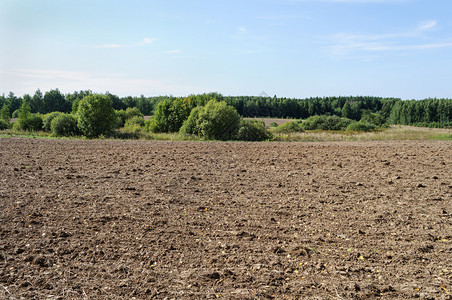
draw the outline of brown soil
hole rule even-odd
[[[452,143],[439,141],[315,143],[252,143],[125,141],[82,141],[3,138],[0,143],[0,298],[21,299],[151,299],[274,299],[452,299]]]

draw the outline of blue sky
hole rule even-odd
[[[64,93],[88,89],[102,93],[107,91],[120,96],[188,95],[193,93],[218,92],[224,95],[259,95],[263,90],[270,96],[303,98],[314,96],[365,95],[411,99],[421,99],[429,97],[452,98],[452,0],[446,0],[189,0],[126,0],[0,0],[0,93],[33,94],[38,87],[43,91],[58,88]]]

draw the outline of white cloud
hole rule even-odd
[[[429,30],[437,26],[437,21],[435,20],[431,20],[429,21],[423,22],[418,26],[418,30],[423,31]]]
[[[231,36],[235,39],[244,39],[248,32],[246,28],[242,26],[241,26],[237,28],[236,29],[236,30],[234,34]]]
[[[172,50],[169,50],[164,53],[168,54],[178,54],[182,52],[182,50],[176,49]]]
[[[130,77],[125,74],[111,73],[99,73],[58,70],[28,69],[14,69],[5,71],[0,70],[0,91],[14,91],[17,95],[28,93],[32,93],[39,88],[44,91],[53,89],[57,87],[64,93],[89,89],[95,92],[101,93],[107,91],[120,96],[124,96],[144,94],[149,95],[187,95],[191,93],[200,93],[208,89],[201,87],[182,84],[170,84],[161,79],[157,80],[145,78],[136,78]]]
[[[109,44],[94,46],[94,48],[127,48],[145,46],[143,45],[149,44],[157,40],[155,39],[148,38],[144,38],[140,41],[135,43],[129,44]]]
[[[437,26],[437,20],[431,20],[429,21],[423,22],[417,27],[411,31],[385,34],[373,34],[368,35],[360,34],[338,33],[327,37],[323,40],[328,44],[325,48],[328,52],[330,54],[334,56],[345,56],[354,55],[365,52],[369,53],[372,52],[374,53],[388,51],[396,51],[419,50],[443,48],[447,48],[452,47],[452,42],[446,41],[439,41],[426,38],[425,37],[426,32]],[[423,36],[423,40],[419,38]]]

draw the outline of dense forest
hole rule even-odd
[[[137,97],[119,97],[108,92],[104,95],[110,98],[115,110],[122,110],[137,107],[143,115],[152,115],[157,104],[165,100],[187,99],[196,105],[203,105],[210,99],[215,99],[219,101],[224,101],[235,108],[239,114],[245,117],[263,117],[282,118],[305,119],[311,116],[318,115],[337,116],[359,121],[365,112],[377,113],[385,118],[388,124],[395,124],[437,127],[448,127],[452,125],[452,99],[440,99],[432,98],[421,100],[403,100],[396,98],[387,98],[367,96],[356,96],[320,97],[301,99],[269,97],[243,96],[226,96],[216,93],[178,97],[167,96],[147,97],[143,96]],[[94,94],[89,90],[81,91],[65,94],[56,89],[42,93],[39,89],[32,95],[26,94],[21,97],[16,96],[13,92],[0,96],[0,108],[7,107],[11,117],[16,117],[23,100],[31,107],[31,113],[45,114],[56,111],[68,113],[75,112],[81,99],[87,95]]]

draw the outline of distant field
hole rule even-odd
[[[268,126],[274,122],[278,124],[279,125],[283,124],[290,121],[294,121],[294,119],[286,119],[268,118],[244,118],[247,119],[256,119],[264,121],[265,125]]]

